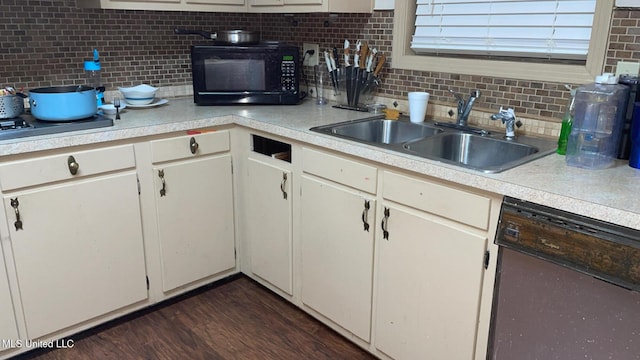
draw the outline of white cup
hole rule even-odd
[[[409,92],[408,95],[409,105],[409,109],[410,121],[416,123],[424,122],[426,114],[427,106],[430,94],[426,92]]]

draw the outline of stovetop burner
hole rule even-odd
[[[73,131],[83,130],[96,128],[113,126],[113,119],[97,114],[89,118],[78,120],[65,122],[43,121],[35,119],[30,113],[24,113],[18,117],[9,119],[4,119],[0,120],[0,140],[12,139],[32,136],[45,135]]]
[[[0,120],[0,130],[10,130],[26,128],[30,127],[30,125],[23,119],[19,117],[15,118],[13,118],[4,120]]]

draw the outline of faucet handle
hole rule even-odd
[[[458,101],[459,102],[465,102],[464,98],[458,93],[454,91],[455,90],[449,88],[448,90]]]
[[[501,106],[498,114],[496,114],[496,115],[500,114],[495,119],[501,118],[503,123],[512,119],[515,120],[516,118],[515,112],[513,108],[509,108],[505,109]]]
[[[506,131],[505,138],[510,139],[515,138],[515,130],[514,126],[518,127],[518,128],[522,126],[522,122],[517,119],[513,108],[509,108],[505,110],[502,106],[499,111],[499,112],[490,116],[491,120],[501,120],[503,124],[506,124]]]

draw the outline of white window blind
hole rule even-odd
[[[586,59],[594,16],[596,1],[564,0],[546,1],[498,0],[489,1],[471,0],[462,1],[450,0],[417,0],[415,32],[410,47],[418,54],[430,53],[491,55],[502,56],[537,57],[560,59]]]

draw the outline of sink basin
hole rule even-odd
[[[499,172],[517,166],[555,151],[555,144],[550,141],[544,141],[539,139],[519,137],[515,140],[507,140],[460,132],[446,133],[428,138],[407,142],[402,146],[408,153],[427,158],[457,165],[489,173]]]
[[[309,130],[345,139],[359,142],[401,153],[417,156],[487,173],[497,173],[523,164],[554,152],[557,145],[555,141],[525,136],[520,136],[512,140],[506,140],[499,134],[473,128],[466,129],[429,123],[414,123],[404,120],[387,120],[377,117],[332,124],[313,128]]]
[[[434,135],[442,132],[443,130],[434,126],[403,121],[379,119],[366,119],[358,121],[331,125],[313,128],[311,130],[352,139],[363,142],[375,144],[397,144]]]

